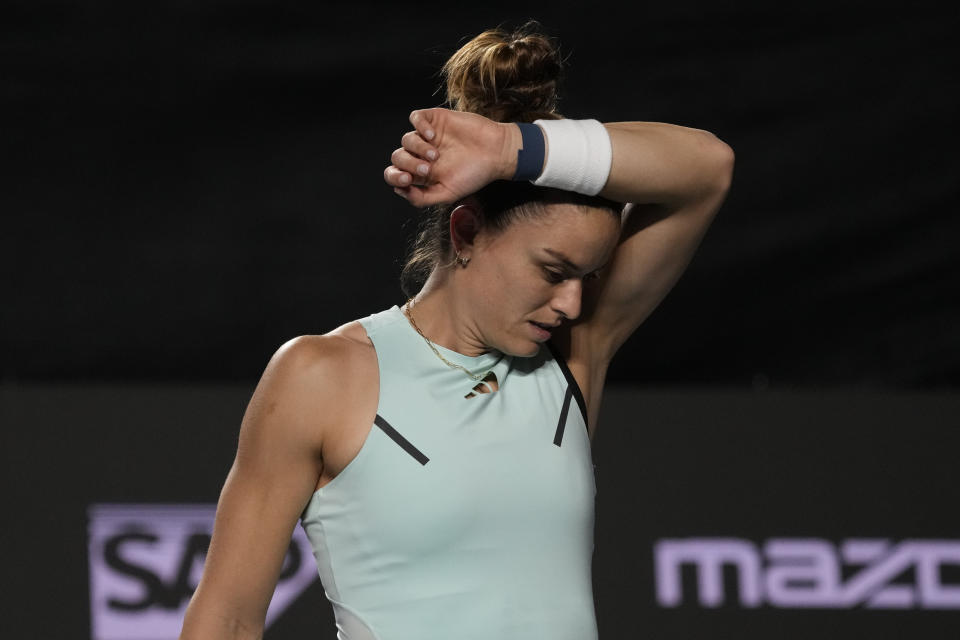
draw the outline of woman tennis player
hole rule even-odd
[[[513,33],[488,30],[467,43],[444,65],[449,108],[416,109],[383,177],[402,198],[425,210],[418,236],[401,278],[407,301],[345,324],[325,335],[299,337],[280,347],[267,366],[242,421],[236,458],[222,491],[203,577],[186,612],[181,639],[261,638],[267,609],[297,520],[310,539],[341,640],[588,640],[597,637],[591,576],[595,488],[591,451],[608,366],[617,351],[679,279],[729,189],[735,157],[730,147],[707,131],[663,123],[563,119],[556,109],[560,59],[553,42],[527,26]]]

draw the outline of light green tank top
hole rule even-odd
[[[380,388],[377,417],[356,457],[331,481],[313,494],[300,520],[313,548],[325,593],[334,608],[339,640],[590,640],[597,637],[591,575],[593,543],[595,484],[582,394],[563,362],[546,345],[532,358],[509,357],[494,351],[472,358],[436,345],[443,356],[475,373],[493,370],[500,389],[489,394],[472,391],[477,382],[438,359],[397,306],[360,320],[378,353]]]

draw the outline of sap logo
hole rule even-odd
[[[200,578],[213,526],[216,505],[92,505],[89,509],[89,557],[92,640],[159,640],[178,638],[186,608]],[[299,525],[295,530],[266,618],[267,627],[318,577],[310,543]]]
[[[664,607],[677,607],[683,602],[681,566],[692,565],[696,570],[699,604],[706,607],[718,607],[725,602],[723,567],[731,567],[737,576],[739,605],[755,608],[764,604],[780,608],[850,608],[863,604],[868,608],[891,609],[960,609],[960,585],[944,585],[940,568],[948,564],[960,568],[960,540],[907,540],[894,545],[884,539],[847,539],[838,546],[824,539],[769,539],[763,545],[762,554],[751,541],[733,538],[660,539],[654,546],[656,593],[658,603]],[[915,584],[890,583],[912,568]],[[842,572],[841,560],[849,569]]]

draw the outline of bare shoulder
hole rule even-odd
[[[338,337],[354,343],[358,346],[373,348],[372,343],[367,335],[366,331],[361,324],[359,320],[354,320],[344,324],[325,334],[325,337]]]
[[[378,381],[378,364],[376,351],[364,328],[357,319],[343,325],[321,336],[310,336],[323,342],[323,348],[327,355],[327,364],[334,367],[338,373],[338,383],[344,391],[351,391],[359,387],[368,388]]]
[[[325,387],[332,376],[349,376],[354,364],[361,358],[362,345],[341,335],[325,334],[327,335],[305,335],[294,338],[281,345],[271,358],[260,382],[275,392],[297,393],[299,391],[311,390],[303,401],[316,398],[320,387]]]
[[[359,322],[354,321],[323,335],[302,335],[288,341],[279,347],[270,360],[253,395],[247,412],[255,416],[271,416],[270,422],[298,432],[290,436],[318,451],[325,436],[349,419],[350,404],[369,394],[368,389],[377,382],[377,362],[373,346]]]
[[[319,335],[302,335],[292,339],[282,345],[272,358],[284,367],[299,375],[322,375],[332,370],[339,372],[344,375],[363,371],[375,357],[374,348],[363,327],[358,320],[352,320],[325,334]]]
[[[276,360],[279,365],[295,374],[322,374],[325,369],[333,368],[341,371],[363,365],[363,361],[374,355],[373,346],[361,324],[355,320],[322,335],[302,335],[292,339],[282,345],[273,356],[271,362]]]

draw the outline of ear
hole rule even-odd
[[[451,245],[455,251],[462,250],[467,247],[472,247],[483,225],[482,213],[474,203],[466,203],[457,206],[450,214],[450,229]]]

